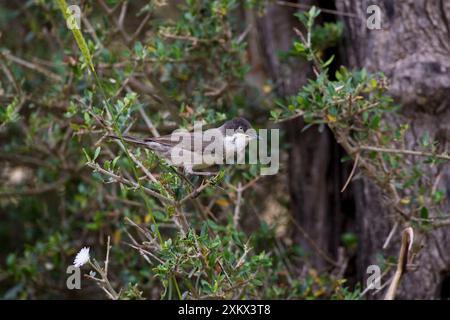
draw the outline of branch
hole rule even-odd
[[[362,18],[356,14],[340,11],[330,9],[322,8],[316,6],[316,8],[320,9],[322,12],[336,15],[341,16],[345,16],[358,19]],[[311,9],[312,5],[296,3],[293,3],[285,1],[278,1],[275,3],[281,6],[293,7],[302,10],[306,10]]]
[[[408,262],[408,255],[411,249],[413,242],[413,234],[414,236],[413,229],[409,227],[402,231],[402,239],[400,251],[397,266],[397,268],[391,283],[385,296],[383,300],[394,300],[402,275],[407,271],[406,266]]]
[[[433,157],[446,160],[450,160],[450,156],[449,156],[445,154],[436,154],[429,152],[425,152],[412,150],[402,149],[395,149],[378,147],[368,146],[363,146],[365,145],[357,147],[361,150],[373,151],[385,153],[402,154],[418,156],[425,157]]]
[[[180,205],[191,199],[196,197],[197,196],[205,189],[211,185],[215,179],[216,178],[212,178],[207,181],[207,182],[202,184],[201,186],[197,188],[192,192],[179,201],[178,204]]]
[[[40,73],[56,81],[61,82],[63,81],[62,77],[57,74],[42,67],[36,64],[27,61],[21,58],[15,56],[7,52],[0,53],[5,57],[5,58],[22,66]]]
[[[353,167],[349,176],[346,182],[341,190],[341,192],[344,192],[346,189],[348,185],[352,179],[356,170],[356,168],[358,164],[360,156],[360,154],[358,153],[355,158]]]
[[[0,192],[0,197],[19,196],[32,196],[46,193],[57,189],[64,185],[70,178],[70,176],[63,176],[63,177],[56,181],[45,185],[42,185],[34,189],[30,189],[11,191]]]
[[[110,245],[110,236],[108,236],[107,243],[107,249],[105,261],[105,265],[104,270],[105,268],[105,274],[109,273],[108,272],[109,259]]]
[[[239,222],[240,212],[241,203],[242,197],[242,193],[243,191],[241,182],[239,182],[237,189],[237,199],[234,212],[233,219],[234,226],[237,228]]]
[[[448,219],[444,220],[436,221],[432,222],[432,226],[436,228],[449,226],[450,224],[450,219]]]
[[[137,189],[141,187],[144,192],[160,200],[165,203],[172,205],[176,204],[173,200],[166,197],[146,187],[140,185],[121,176],[117,175],[110,171],[106,170],[101,167],[96,163],[95,163],[90,162],[86,164],[91,168],[105,175],[106,175],[123,184]]]
[[[311,246],[321,258],[335,267],[339,267],[341,265],[340,264],[330,257],[327,253],[322,250],[319,246],[310,236],[302,226],[290,215],[289,214],[289,218],[297,228],[300,232],[304,238]]]

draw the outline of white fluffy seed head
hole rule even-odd
[[[76,256],[73,265],[78,268],[82,266],[88,262],[90,258],[89,252],[90,248],[89,247],[85,247],[81,249]]]

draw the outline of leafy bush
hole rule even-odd
[[[214,123],[242,114],[270,113],[275,121],[302,115],[311,124],[328,126],[358,167],[388,195],[387,203],[415,226],[426,229],[438,224],[442,192],[433,188],[431,179],[421,179],[422,167],[449,159],[425,136],[415,151],[407,150],[402,143],[409,127],[391,128],[382,119],[397,108],[385,94],[387,83],[382,75],[341,68],[331,80],[327,68],[333,60],[323,61],[323,51],[341,37],[341,24],[313,25],[319,13],[315,8],[299,16],[306,29],[306,36],[298,31],[299,39],[288,54],[305,58],[313,63],[316,76],[293,97],[275,107],[253,111],[249,93],[253,89],[244,81],[250,67],[246,56],[245,26],[238,21],[241,6],[263,6],[252,2],[188,0],[173,12],[165,13],[164,1],[84,1],[81,30],[67,28],[64,20],[70,20],[65,0],[30,2],[25,11],[29,18],[17,22],[18,9],[13,5],[5,7],[1,13],[9,23],[18,24],[22,42],[9,33],[1,50],[2,89],[6,98],[0,113],[1,147],[0,159],[4,164],[0,200],[4,217],[0,232],[4,261],[0,276],[4,298],[86,297],[107,297],[115,299],[163,298],[174,299],[226,298],[243,299],[259,298],[351,299],[360,297],[359,287],[349,291],[338,272],[320,273],[309,266],[307,254],[300,247],[284,242],[276,235],[277,223],[269,224],[246,204],[259,196],[253,188],[260,182],[257,166],[226,167],[214,178],[185,177],[148,150],[108,140],[108,134],[160,135],[181,126],[190,129],[195,120]],[[66,289],[67,269],[78,250],[85,246],[91,247],[91,261],[83,269],[89,279],[103,290],[88,285],[78,294]],[[244,215],[252,215],[251,222],[243,223]],[[423,161],[413,161],[412,156],[422,156]]]

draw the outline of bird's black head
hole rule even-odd
[[[245,118],[239,117],[241,118],[235,118],[224,123],[222,127],[225,131],[237,131],[246,132],[247,130],[252,128],[252,127],[249,121],[248,122]]]

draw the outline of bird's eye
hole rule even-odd
[[[242,126],[239,126],[238,129],[238,131],[243,131],[243,130]]]

